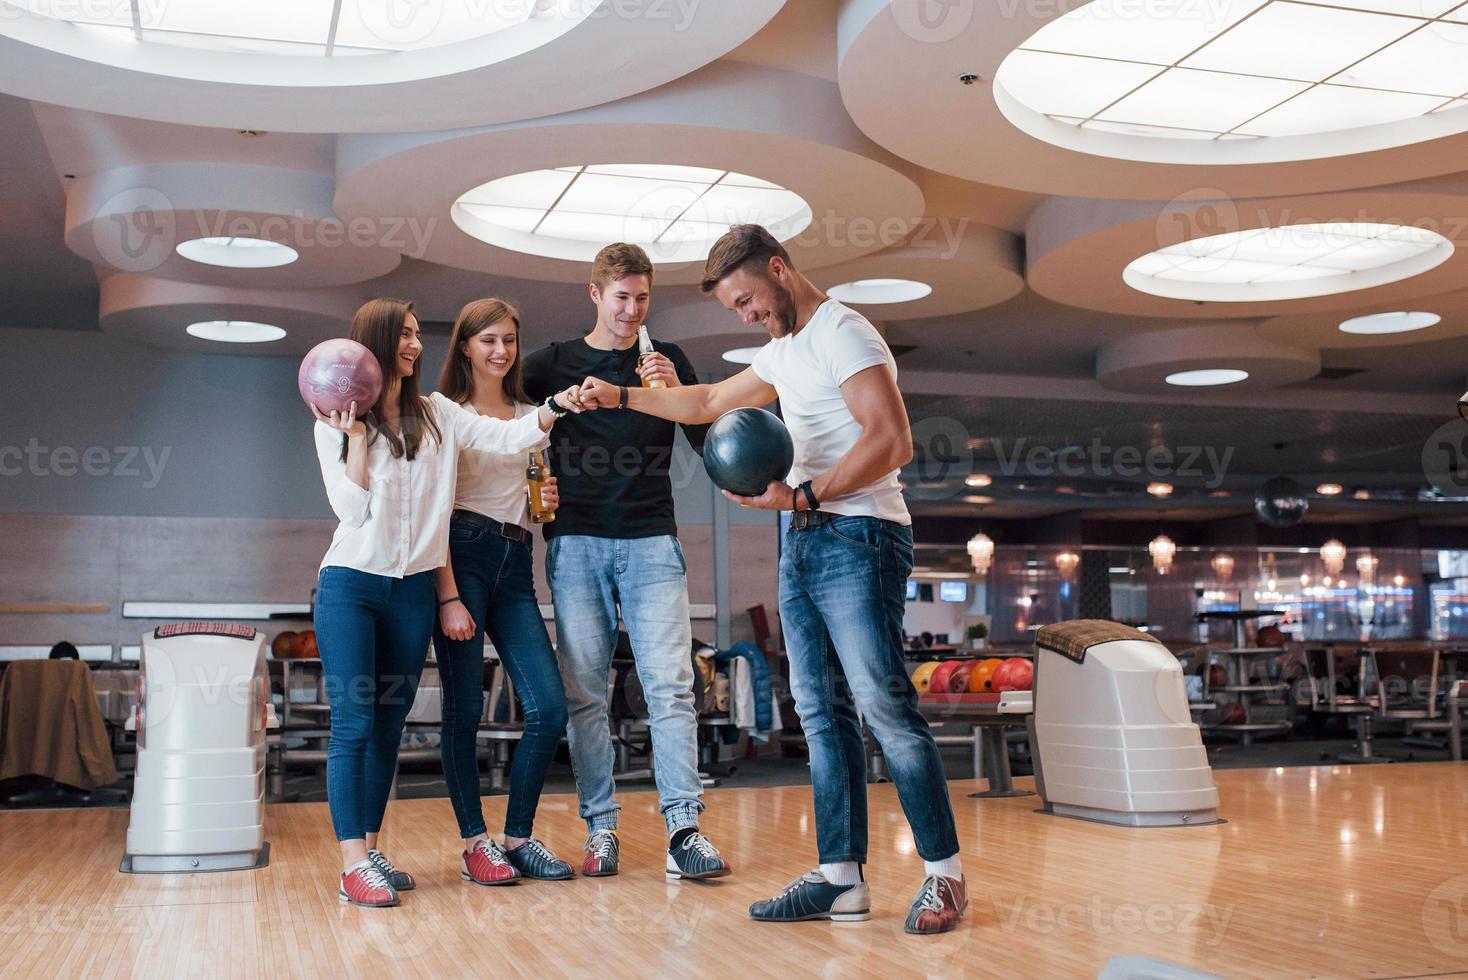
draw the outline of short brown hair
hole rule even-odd
[[[780,257],[789,267],[794,267],[784,246],[764,227],[754,224],[733,225],[714,245],[708,255],[700,290],[705,294],[712,293],[721,281],[739,269],[757,263],[766,267],[771,258]]]
[[[633,275],[646,275],[651,286],[654,273],[652,264],[645,250],[636,244],[624,243],[613,243],[601,249],[595,257],[592,270],[592,282],[602,290],[612,282]]]

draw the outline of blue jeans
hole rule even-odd
[[[337,840],[357,840],[379,831],[396,768],[398,751],[404,726],[427,655],[435,611],[433,572],[422,572],[399,580],[338,566],[326,566],[319,574],[314,620],[331,718],[327,763],[327,787],[329,806]]]
[[[435,627],[434,644],[443,691],[441,750],[444,772],[461,837],[468,838],[487,833],[480,800],[476,737],[483,708],[483,640],[487,634],[507,672],[523,708],[523,729],[510,770],[510,791],[503,833],[511,837],[530,837],[535,814],[552,760],[567,723],[566,701],[555,657],[534,593],[531,543],[509,540],[486,528],[455,520],[450,526],[450,556],[458,594],[478,628],[470,641],[451,640]]]
[[[869,517],[840,517],[822,526],[786,532],[779,573],[780,615],[790,661],[792,691],[809,748],[820,862],[866,861],[868,827],[865,756],[861,731],[862,717],[879,742],[921,858],[937,862],[960,851],[939,750],[919,709],[902,655],[905,584],[912,567],[911,528]]]
[[[561,534],[549,541],[546,568],[554,599],[558,651],[570,715],[568,736],[580,802],[580,813],[592,831],[617,827],[620,805],[614,800],[613,753],[608,710],[609,672],[617,635],[619,604],[649,708],[654,772],[668,832],[697,825],[702,808],[702,783],[697,770],[697,722],[692,690],[691,634],[685,560],[677,539],[669,535],[630,539]]]

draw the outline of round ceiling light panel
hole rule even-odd
[[[855,305],[878,305],[910,302],[928,297],[933,291],[930,285],[920,281],[892,278],[874,278],[839,284],[827,290],[829,295],[840,302]]]
[[[1234,302],[1288,300],[1330,295],[1394,282],[1423,273],[1447,261],[1454,252],[1453,242],[1429,228],[1364,222],[1340,222],[1259,228],[1188,240],[1140,256],[1123,269],[1123,280],[1135,290],[1164,298],[1210,302]]]
[[[735,224],[760,223],[783,242],[795,237],[812,224],[812,210],[799,195],[768,181],[730,171],[699,167],[649,164],[609,164],[559,167],[496,178],[465,193],[455,203],[450,214],[462,231],[488,244],[526,254],[573,261],[590,261],[607,242],[622,241],[641,245],[659,262],[703,261],[712,245]]]

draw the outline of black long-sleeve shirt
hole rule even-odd
[[[568,415],[558,421],[550,432],[549,465],[559,484],[560,506],[554,522],[541,526],[546,539],[572,534],[609,538],[638,538],[677,533],[670,475],[676,424],[634,411],[613,409]],[[638,351],[636,345],[624,350],[599,350],[578,339],[553,344],[526,357],[522,366],[527,394],[537,402],[593,375],[615,385],[641,386],[636,370]],[[682,384],[698,384],[693,367],[678,345],[654,341],[654,349],[670,359]],[[683,426],[686,437],[700,456],[707,425]]]

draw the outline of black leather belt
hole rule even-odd
[[[792,513],[791,527],[795,530],[805,530],[823,525],[842,515],[818,511],[796,511]]]
[[[452,520],[466,524],[473,527],[484,529],[488,532],[513,541],[523,543],[529,539],[529,533],[525,528],[515,525],[509,525],[475,512],[461,509],[454,509],[451,515]]]

